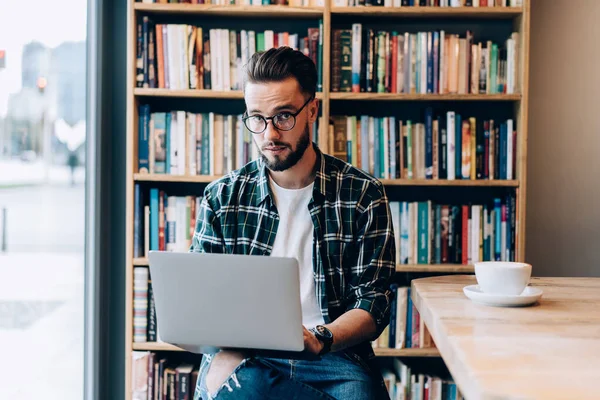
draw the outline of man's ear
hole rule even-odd
[[[318,116],[318,112],[320,103],[319,99],[315,98],[309,105],[309,118],[311,123],[313,123],[317,120]]]

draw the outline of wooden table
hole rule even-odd
[[[476,283],[475,277],[459,275],[417,279],[412,281],[412,299],[420,313],[456,383],[467,400],[490,399],[600,399],[600,278],[532,278],[530,285],[541,288],[544,292],[540,301],[534,305],[522,308],[491,307],[474,303],[463,294],[463,286]]]

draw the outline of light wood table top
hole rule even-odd
[[[600,278],[532,278],[529,284],[544,291],[539,302],[529,307],[515,308],[493,307],[474,303],[463,294],[463,286],[477,283],[474,276],[455,275],[412,280],[411,296],[454,379],[467,400],[490,399],[600,399]]]

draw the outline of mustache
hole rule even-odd
[[[271,143],[264,144],[262,147],[262,149],[264,149],[268,147],[286,147],[291,149],[291,147],[288,143],[280,142],[269,142]]]

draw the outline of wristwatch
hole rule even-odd
[[[321,325],[317,325],[316,327],[311,329],[311,330],[318,340],[322,342],[324,346],[319,355],[323,355],[329,352],[331,348],[333,341],[333,335],[331,331],[326,327]]]

